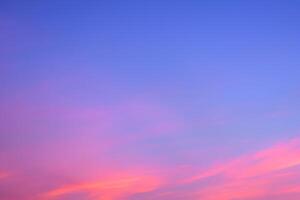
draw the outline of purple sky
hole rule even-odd
[[[69,1],[37,1],[5,0],[0,3],[0,200],[211,200],[300,200],[300,48],[300,3],[292,0],[282,1],[195,1],[85,1],[81,0]]]

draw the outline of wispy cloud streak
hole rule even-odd
[[[160,186],[161,182],[159,178],[153,176],[124,174],[123,176],[117,177],[111,177],[104,179],[96,181],[81,182],[79,183],[67,185],[60,187],[46,193],[44,196],[45,199],[55,199],[62,196],[71,194],[76,193],[84,193],[92,199],[98,199],[100,198],[106,200],[113,200],[128,196],[136,193],[147,192],[152,190]]]
[[[255,198],[273,195],[279,195],[289,193],[299,193],[300,191],[298,178],[300,177],[299,169],[300,163],[300,140],[298,138],[275,145],[270,148],[226,162],[217,165],[187,180],[187,183],[200,182],[206,180],[215,180],[200,190],[199,195],[201,199],[210,200],[220,199],[225,200]]]

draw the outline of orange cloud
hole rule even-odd
[[[300,193],[299,181],[300,173],[295,168],[300,167],[300,139],[296,139],[275,145],[268,149],[257,152],[253,154],[247,155],[222,164],[217,165],[193,177],[186,181],[191,183],[203,180],[209,178],[214,178],[215,180],[213,184],[212,183],[206,186],[199,192],[201,199],[208,200],[225,200],[240,199],[253,198],[290,193]]]
[[[118,177],[110,177],[102,180],[77,183],[63,186],[48,192],[44,195],[45,199],[55,199],[65,195],[69,195],[75,193],[84,193],[88,195],[92,199],[99,199],[100,197],[104,200],[113,200],[117,199],[138,193],[146,192],[151,191],[155,189],[161,185],[161,181],[158,177],[150,176],[141,175],[143,176],[135,175],[125,174]]]

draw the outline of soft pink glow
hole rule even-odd
[[[253,198],[284,194],[292,192],[300,192],[298,185],[297,179],[300,178],[300,173],[298,172],[300,163],[300,139],[294,139],[274,146],[268,149],[260,151],[256,153],[240,157],[231,161],[220,164],[211,168],[188,180],[187,182],[193,182],[215,177],[218,181],[213,184],[207,186],[199,192],[201,199],[214,200],[220,199],[225,200]]]
[[[11,173],[4,171],[0,171],[0,179],[4,179],[12,175],[11,174]]]
[[[67,195],[71,193],[81,192],[85,193],[93,199],[98,199],[100,198],[106,200],[114,200],[122,198],[136,193],[147,192],[153,190],[157,188],[162,184],[159,178],[152,176],[141,175],[133,174],[126,174],[116,177],[108,177],[105,179],[98,181],[93,181],[63,186],[48,192],[44,195],[46,199],[54,199],[64,195]]]

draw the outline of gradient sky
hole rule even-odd
[[[194,0],[174,1],[123,1],[45,0],[39,1],[27,0],[0,0],[0,200],[300,200],[300,194],[300,2],[295,0],[209,1]]]

